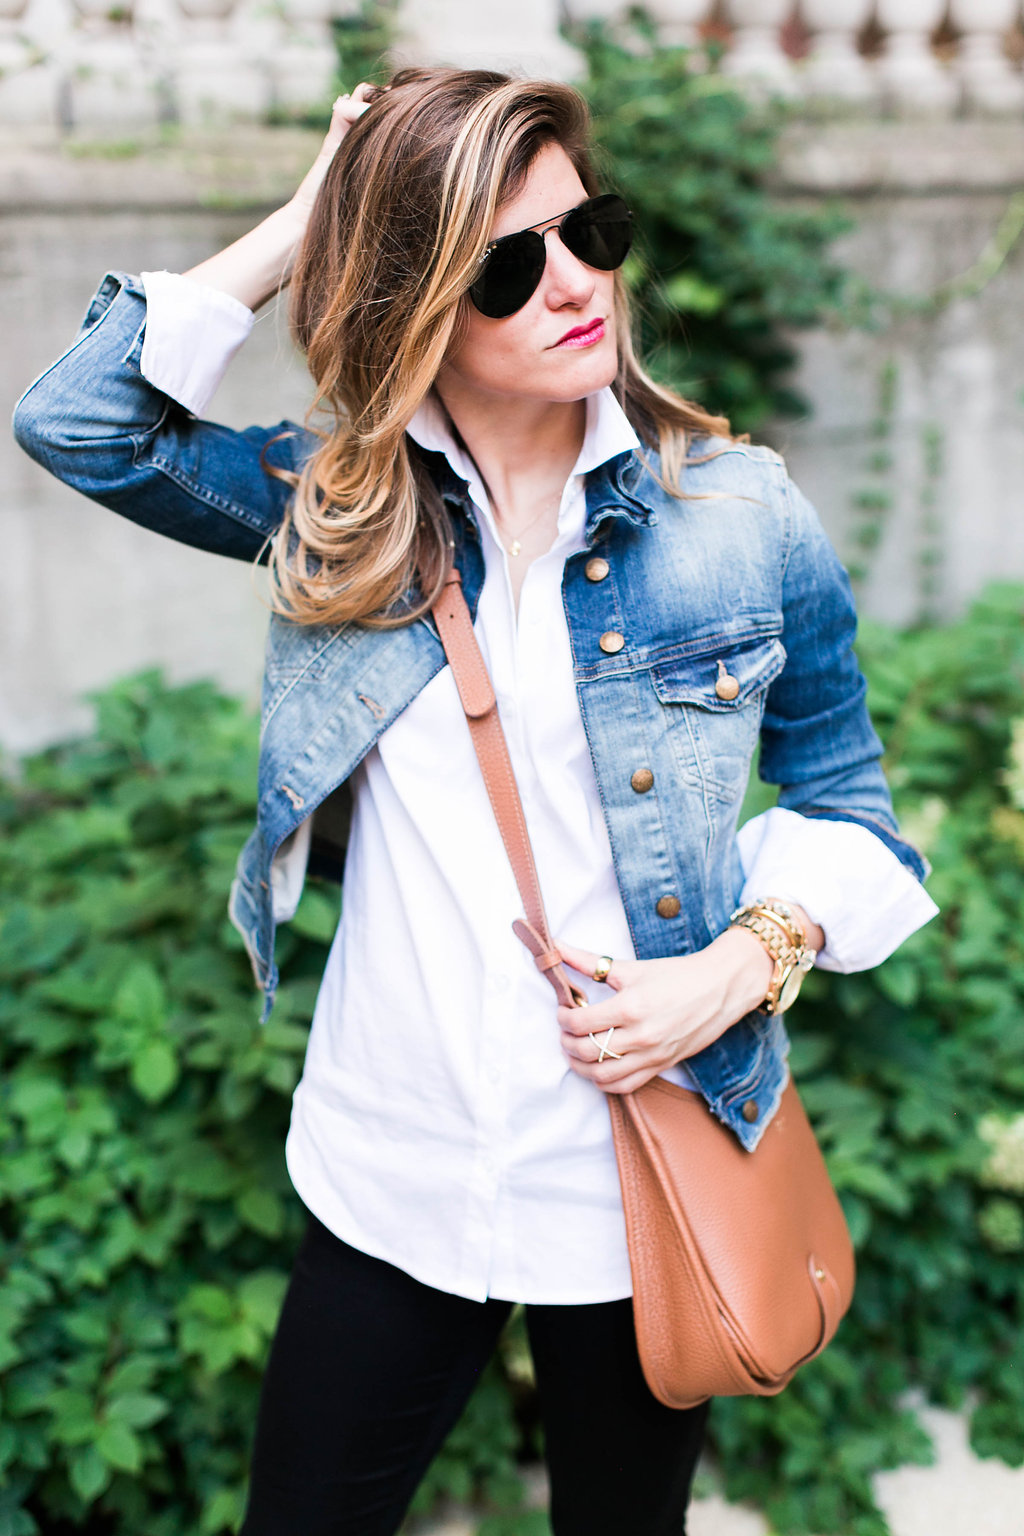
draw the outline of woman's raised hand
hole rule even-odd
[[[233,244],[185,273],[188,277],[232,295],[254,311],[287,284],[318,193],[335,152],[353,123],[367,108],[377,88],[362,82],[351,95],[339,97],[334,104],[330,126],[314,162],[291,199]]]
[[[334,101],[330,125],[316,158],[293,197],[292,202],[297,212],[304,215],[307,221],[331,160],[349,129],[361,114],[366,110],[378,89],[362,81],[352,93],[340,96]]]
[[[692,955],[640,961],[615,961],[606,979],[612,995],[586,1008],[558,1008],[562,1048],[573,1071],[610,1093],[631,1092],[670,1066],[703,1049],[764,999],[772,974],[773,961],[752,932],[739,928],[726,930],[704,950]],[[592,976],[601,958],[596,954],[558,942],[563,962],[581,974]],[[605,1060],[599,1060],[604,1045]]]

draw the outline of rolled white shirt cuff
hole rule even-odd
[[[825,933],[825,944],[815,963],[826,971],[851,972],[869,969],[883,962],[908,937],[937,914],[938,908],[912,873],[880,839],[862,825],[809,817],[775,806],[745,824],[738,832],[737,841],[744,878],[740,901],[746,903],[770,896],[799,904]]]
[[[143,378],[195,415],[204,414],[230,362],[251,331],[255,318],[253,312],[233,296],[181,275],[164,271],[141,273],[147,301],[146,327],[140,365]]]

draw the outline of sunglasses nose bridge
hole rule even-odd
[[[546,238],[549,233],[553,231],[558,231],[560,238],[562,229],[568,215],[562,215],[559,219],[555,220],[544,226],[537,229],[536,232],[546,244]]]
[[[574,290],[582,284],[593,284],[593,271],[564,237],[565,218],[550,225],[543,233],[545,238],[545,269],[554,273],[556,289],[568,286]],[[546,237],[550,231],[555,231],[558,237],[557,250],[554,241],[549,244]],[[554,250],[555,254],[552,266],[552,254]]]

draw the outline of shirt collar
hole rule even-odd
[[[610,388],[606,387],[586,398],[586,421],[584,439],[570,477],[584,476],[625,452],[640,448],[639,440]],[[442,453],[455,474],[467,484],[474,501],[482,509],[489,508],[486,492],[471,456],[457,441],[449,418],[439,398],[432,390],[415,413],[407,429],[410,437],[424,450]]]

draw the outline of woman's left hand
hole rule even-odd
[[[651,960],[614,962],[606,980],[614,995],[586,1008],[558,1008],[562,1047],[573,1070],[607,1092],[630,1093],[667,1068],[705,1048],[765,998],[774,963],[756,936],[745,928],[728,929],[702,951],[692,955]],[[584,975],[592,976],[600,956],[559,942],[558,947],[565,964]],[[601,1044],[621,1057],[599,1060]]]

